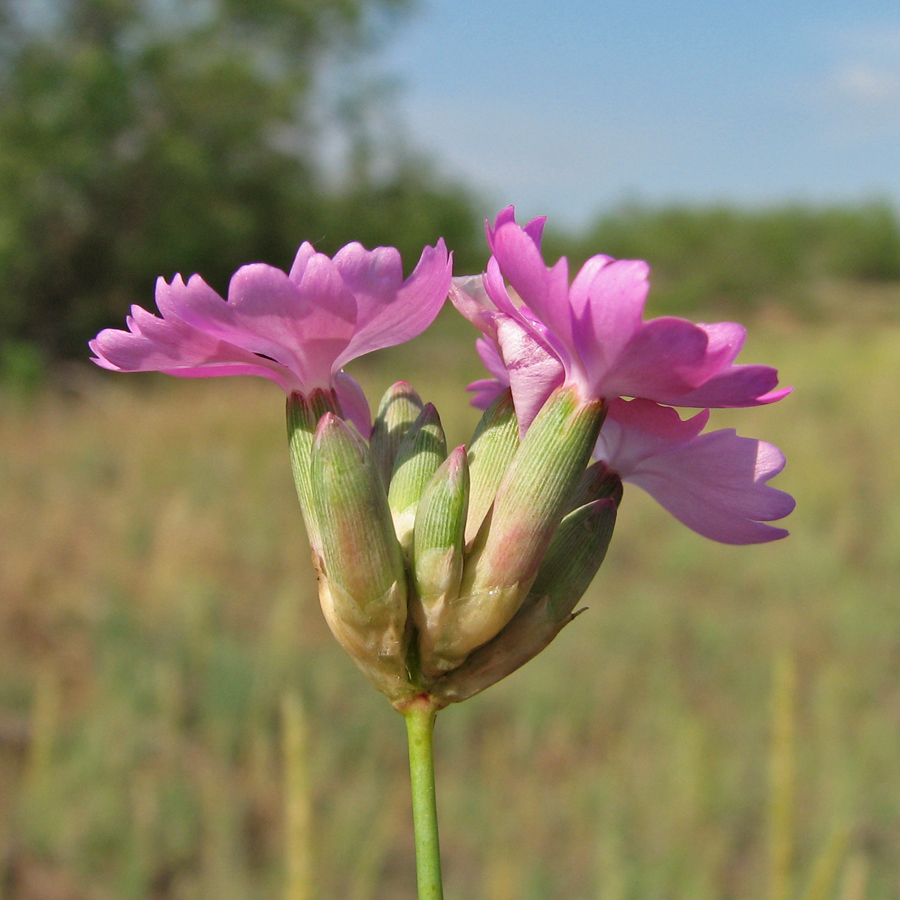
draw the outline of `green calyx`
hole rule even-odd
[[[328,578],[340,584],[362,609],[370,600],[384,594],[392,584],[405,582],[400,548],[394,533],[383,487],[367,446],[343,420],[328,413],[319,424],[311,454],[311,471],[313,502],[323,544],[321,552]]]
[[[308,396],[295,391],[288,396],[286,413],[292,472],[310,544],[314,550],[319,546],[318,528],[315,517],[310,469],[312,448],[318,423],[326,413],[340,414],[340,408],[335,392],[316,389]]]
[[[468,455],[471,487],[465,538],[467,545],[471,544],[478,532],[492,504],[504,474],[519,445],[518,424],[510,390],[506,390],[488,407],[481,419],[473,436]]]
[[[424,406],[419,415],[400,442],[395,459],[388,492],[388,501],[397,537],[404,550],[408,550],[412,541],[417,508],[425,488],[447,455],[446,441],[439,416],[434,406],[429,403]]]
[[[406,381],[400,381],[390,386],[381,399],[373,424],[370,442],[370,451],[382,476],[385,488],[389,485],[399,447],[403,439],[423,409],[423,402],[415,390]]]
[[[421,670],[427,677],[445,668],[435,656],[435,646],[452,626],[452,608],[458,597],[464,562],[464,536],[469,496],[469,475],[466,449],[459,446],[437,470],[423,493],[417,511],[411,557],[415,597],[411,603],[411,612],[419,633]]]
[[[589,466],[584,472],[575,491],[570,503],[570,509],[574,509],[598,499],[609,498],[613,499],[617,505],[622,501],[623,487],[621,479],[616,473],[609,470],[603,462],[599,461]]]

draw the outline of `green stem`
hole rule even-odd
[[[442,900],[443,896],[436,804],[433,755],[433,730],[437,709],[425,698],[420,698],[403,712],[406,721],[408,738],[419,900]]]

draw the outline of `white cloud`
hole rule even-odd
[[[900,119],[900,25],[887,24],[882,28],[856,28],[842,33],[836,43],[835,61],[828,80],[827,89],[837,99],[860,105],[865,111],[895,114]]]
[[[895,70],[860,62],[840,66],[832,75],[832,85],[838,96],[850,101],[864,104],[871,107],[889,107],[895,104],[900,104],[900,64]]]

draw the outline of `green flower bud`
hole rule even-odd
[[[614,498],[601,498],[588,503],[572,511],[564,518],[549,548],[528,597],[548,597],[547,611],[550,619],[561,627],[571,621],[574,606],[588,588],[605,558],[616,523],[618,503]]]
[[[412,691],[406,669],[406,581],[401,549],[395,536],[383,484],[365,442],[344,421],[329,413],[319,422],[311,454],[311,490],[321,543],[313,554],[319,578],[319,595],[324,614],[336,638],[376,686],[394,700]]]
[[[420,665],[427,678],[446,669],[436,657],[436,648],[446,636],[453,623],[451,609],[457,598],[463,570],[464,550],[464,533],[468,506],[469,480],[466,449],[460,445],[438,469],[422,495],[416,516],[412,552],[412,572],[417,597],[410,603],[410,610],[419,632]]]
[[[373,425],[370,441],[370,450],[383,479],[385,489],[389,485],[398,449],[402,440],[423,409],[423,402],[414,389],[404,380],[391,385],[381,399]]]
[[[618,506],[621,502],[623,491],[622,479],[614,472],[610,471],[602,461],[598,461],[589,466],[585,471],[571,500],[570,509],[574,509],[598,499],[613,498]]]
[[[388,492],[388,501],[397,537],[404,550],[408,550],[413,538],[413,531],[418,503],[426,486],[447,455],[446,441],[439,416],[434,406],[429,403],[423,409],[402,440],[398,449]]]
[[[612,498],[602,498],[580,507],[567,515],[556,532],[528,596],[511,620],[492,640],[472,652],[461,665],[431,687],[432,693],[444,703],[460,702],[476,694],[510,674],[542,651],[578,613],[573,612],[575,605],[587,589],[603,561],[614,530],[618,501]]]
[[[484,519],[493,502],[503,476],[519,445],[518,424],[510,390],[505,390],[486,410],[476,429],[469,449],[470,497],[465,539],[467,545],[471,544],[477,534]]]
[[[548,546],[563,517],[570,508],[571,500],[585,470],[605,415],[605,405],[599,400],[582,400],[573,386],[566,386],[553,393],[526,433],[499,486],[493,507],[478,533],[465,566],[459,601],[455,606],[454,644],[445,648],[444,655],[458,664],[476,648],[493,638],[511,619],[527,596]]]

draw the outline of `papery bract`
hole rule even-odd
[[[682,523],[708,538],[729,544],[746,544],[770,541],[785,537],[788,531],[763,523],[785,517],[793,510],[795,503],[791,495],[765,484],[783,469],[786,459],[778,448],[767,442],[739,436],[731,429],[701,433],[709,418],[709,411],[703,411],[688,420],[682,420],[674,409],[645,400],[612,400],[594,455],[623,480],[641,487]]]
[[[188,378],[254,374],[273,381],[286,391],[309,393],[318,388],[336,390],[345,414],[367,435],[369,428],[369,409],[358,383],[340,370],[349,361],[374,350],[404,342],[421,333],[435,318],[449,290],[452,265],[442,239],[435,247],[426,247],[413,273],[404,282],[399,251],[385,246],[369,251],[356,242],[346,245],[332,259],[303,243],[288,274],[264,263],[244,266],[232,276],[226,301],[195,274],[186,283],[177,275],[170,284],[159,278],[155,296],[161,319],[135,305],[127,321],[128,331],[105,329],[90,344],[96,364],[117,371],[159,371]]]

